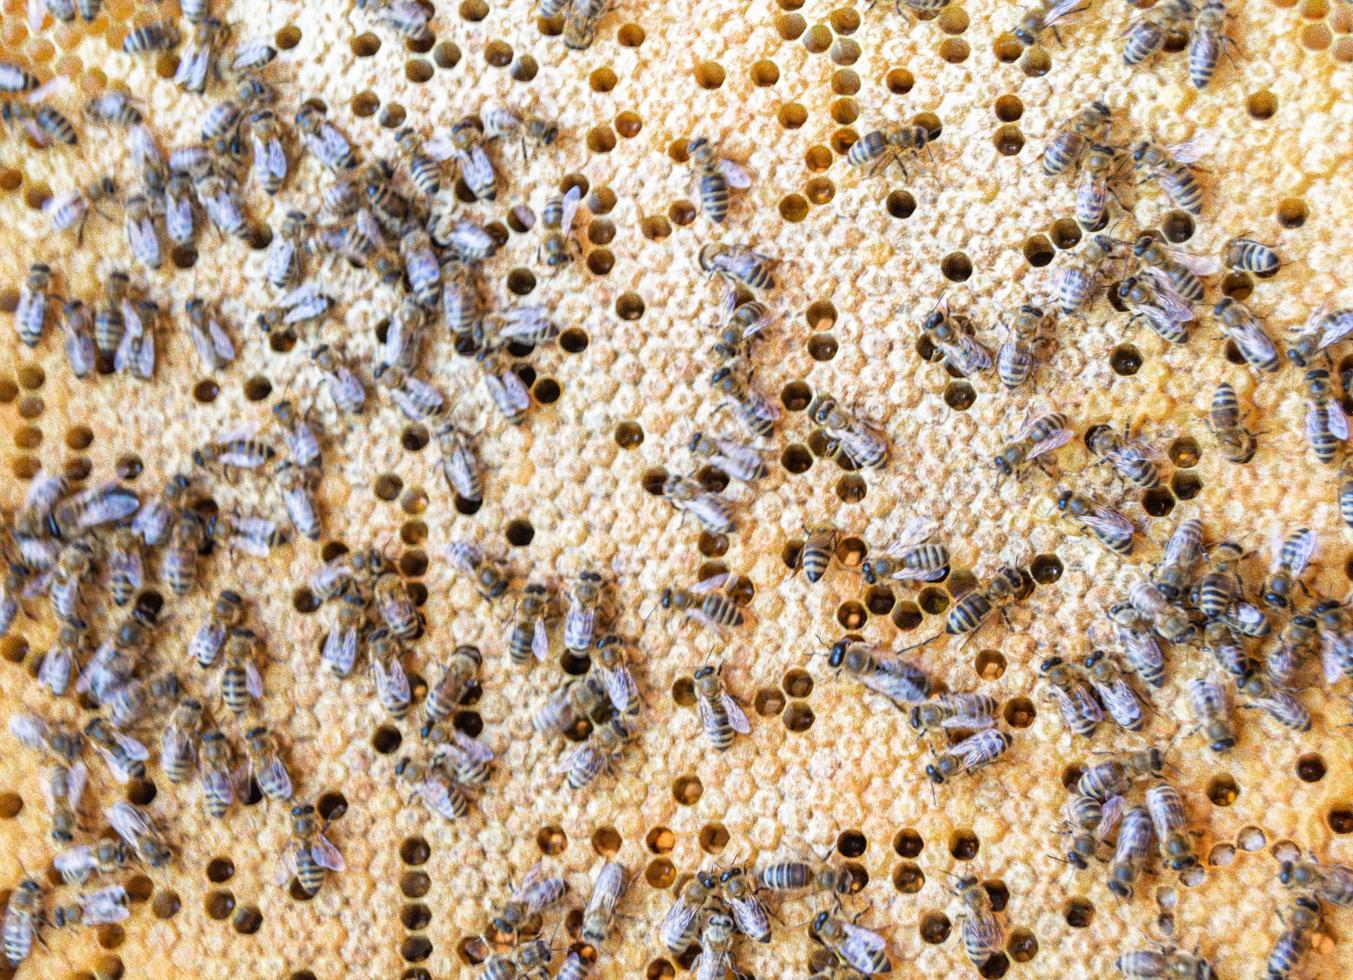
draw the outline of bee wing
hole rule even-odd
[[[388,668],[378,662],[373,664],[376,670],[376,685],[383,690],[386,695],[400,701],[406,702],[411,700],[411,686],[403,666],[396,660],[391,659]]]
[[[731,574],[725,573],[721,573],[702,580],[694,585],[691,589],[692,592],[703,594],[716,592],[732,579]]]
[[[726,692],[721,693],[721,703],[728,716],[730,724],[733,730],[741,734],[750,734],[750,725],[745,713],[738,703]]]
[[[744,189],[750,186],[752,181],[751,175],[741,166],[727,159],[719,159],[719,168],[730,187]]]
[[[1334,344],[1343,340],[1353,332],[1353,314],[1346,313],[1332,317],[1323,330],[1318,345],[1318,350],[1323,350]]]
[[[1121,795],[1114,795],[1104,802],[1101,807],[1101,818],[1095,832],[1096,837],[1103,842],[1111,837],[1126,811],[1126,798]]]
[[[1064,428],[1055,430],[1046,438],[1035,445],[1026,455],[1027,460],[1035,459],[1064,445],[1075,435],[1073,430]]]
[[[1302,528],[1285,540],[1275,528],[1273,543],[1273,559],[1271,570],[1277,570],[1282,561],[1283,553],[1289,543],[1292,545],[1290,572],[1293,577],[1300,576],[1308,565],[1315,551],[1319,537],[1310,528]]]
[[[216,360],[215,352],[210,335],[202,327],[190,320],[188,326],[189,335],[196,352],[204,367],[210,370],[215,366]]]
[[[1057,0],[1045,16],[1043,22],[1045,27],[1049,27],[1070,14],[1082,8],[1084,0]]]
[[[294,842],[289,842],[284,848],[279,856],[274,875],[275,885],[284,885],[297,874],[297,851],[298,845]]]
[[[133,848],[137,847],[138,837],[154,835],[154,831],[147,817],[131,804],[124,802],[117,802],[106,808],[104,814],[110,826]]]
[[[623,865],[613,861],[607,861],[597,873],[586,910],[588,914],[599,910],[610,911],[624,890],[625,884],[625,870]]]
[[[872,930],[845,922],[840,922],[846,937],[842,948],[850,948],[865,951],[871,954],[882,952],[886,949],[886,941],[882,936]]]
[[[542,662],[547,658],[549,650],[549,642],[544,617],[538,617],[534,623],[531,648],[533,654],[538,661]]]
[[[637,695],[637,686],[630,671],[625,667],[617,668],[602,668],[600,672],[602,684],[614,708],[618,711],[626,711]]]
[[[712,708],[712,702],[707,698],[703,696],[697,696],[697,707],[699,719],[703,728],[707,733],[713,730],[718,726]]]
[[[69,768],[67,778],[67,802],[72,810],[78,810],[84,791],[88,783],[88,771],[86,765],[82,762],[77,762]]]
[[[319,284],[314,280],[308,280],[288,291],[280,300],[280,306],[289,309],[310,304],[320,297]]]
[[[1219,324],[1243,352],[1252,352],[1256,360],[1266,360],[1276,357],[1276,348],[1257,320],[1251,318],[1239,326]]]
[[[268,763],[265,768],[267,774],[266,779],[274,788],[275,795],[281,800],[289,800],[293,794],[293,786],[289,771],[279,758],[273,757]]]
[[[581,186],[575,185],[564,195],[560,228],[561,234],[567,236],[571,230],[582,196]]]
[[[1347,416],[1339,403],[1331,401],[1326,407],[1327,426],[1330,432],[1338,439],[1342,441],[1347,441],[1349,437],[1349,424]]]
[[[484,382],[494,402],[506,412],[529,408],[529,394],[520,380],[514,372],[508,371],[500,375],[485,371]]]
[[[130,915],[127,892],[121,884],[103,888],[82,897],[82,925],[95,925],[113,923],[126,920]]]
[[[859,680],[867,687],[893,700],[912,703],[916,703],[924,698],[917,698],[922,689],[919,683],[920,678],[914,673],[916,669],[900,661],[878,660],[879,670],[859,676]]]
[[[97,865],[95,860],[92,846],[86,844],[72,847],[55,855],[53,859],[53,866],[68,882],[81,880],[94,870]]]
[[[542,876],[544,871],[543,862],[538,861],[526,874],[513,894],[512,901],[526,903],[527,894],[536,881]]]
[[[167,758],[180,758],[193,761],[195,754],[193,740],[188,733],[176,725],[167,725],[161,737],[161,763]]]
[[[1135,533],[1135,526],[1125,517],[1113,509],[1101,506],[1096,506],[1093,513],[1082,517],[1081,521],[1088,527],[1098,532],[1112,536],[1117,534],[1128,535]]]
[[[1222,268],[1220,259],[1216,256],[1195,254],[1182,249],[1167,247],[1166,249],[1173,259],[1197,276],[1205,276],[1217,274]]]
[[[288,170],[288,163],[284,148],[279,140],[275,138],[262,139],[256,134],[251,137],[253,144],[254,162],[264,179],[271,177],[280,181],[286,177]]]
[[[64,478],[52,473],[41,472],[33,481],[24,497],[24,509],[30,511],[40,510],[43,517],[50,512],[62,495],[66,482]]]
[[[1190,164],[1194,163],[1211,153],[1217,144],[1218,138],[1216,131],[1205,130],[1184,141],[1165,147],[1165,152],[1177,162],[1181,164]],[[1060,0],[1064,3],[1070,0]]]
[[[1348,669],[1353,668],[1353,640],[1348,637],[1322,630],[1320,657],[1323,675],[1327,683],[1334,684]]]
[[[321,125],[318,136],[321,150],[321,158],[326,162],[335,164],[350,152],[350,146],[345,137],[333,126],[326,122]]]
[[[27,747],[35,749],[42,749],[50,732],[49,727],[45,721],[35,715],[24,713],[15,713],[10,716],[9,723],[9,730],[14,737]]]
[[[311,855],[318,864],[334,872],[340,872],[345,870],[346,864],[341,854],[323,833],[316,833],[315,841],[310,850]]]
[[[60,231],[70,226],[85,210],[86,206],[81,194],[77,191],[56,196],[45,201],[42,205],[42,210],[51,218],[55,230]],[[62,216],[61,224],[57,224],[59,214],[66,209],[71,209],[72,214],[68,217]]]
[[[53,648],[43,658],[38,671],[38,682],[59,696],[64,693],[74,668],[74,663],[69,653],[62,648]]]
[[[357,655],[357,630],[349,628],[345,629],[334,628],[327,634],[322,653],[322,660],[345,674],[351,672]]]
[[[27,9],[27,14],[28,24],[30,31],[35,33],[42,28],[47,11],[46,0],[28,0]]]
[[[444,162],[457,154],[458,150],[453,141],[449,130],[443,128],[422,143],[422,148],[426,155],[437,162]]]
[[[246,661],[244,665],[247,692],[256,700],[261,700],[264,695],[263,681],[256,665],[251,661]]]
[[[660,926],[660,935],[668,949],[672,948],[672,943],[676,938],[684,935],[689,929],[699,910],[696,906],[689,904],[679,897],[671,906],[667,912]]]
[[[174,76],[174,83],[190,92],[201,93],[205,87],[207,72],[210,61],[210,48],[206,46],[190,48],[180,62]]]
[[[142,761],[149,759],[149,752],[141,742],[121,732],[113,731],[112,736],[115,741],[131,759]]]
[[[914,547],[930,538],[938,527],[937,521],[927,518],[913,515],[906,523],[896,537],[884,550],[884,555],[891,557],[900,557]]]
[[[1181,523],[1168,541],[1164,556],[1164,563],[1191,565],[1197,560],[1197,538],[1193,535],[1190,523],[1186,521]]]
[[[220,360],[227,362],[233,361],[236,355],[233,343],[221,324],[216,319],[208,319],[208,330],[212,348]]]

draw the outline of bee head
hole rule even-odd
[[[669,588],[664,588],[660,596],[660,604],[663,609],[671,609],[674,601],[674,594],[673,589]]]
[[[1013,467],[1004,453],[998,455],[993,459],[993,464],[1000,473],[1006,476],[1012,475],[1013,471]]]
[[[838,640],[831,648],[828,661],[830,666],[839,668],[842,664],[845,658],[846,653],[850,645],[850,641],[846,639]]]
[[[1069,490],[1062,490],[1057,498],[1056,504],[1059,510],[1066,511],[1069,507],[1074,496],[1073,492]]]

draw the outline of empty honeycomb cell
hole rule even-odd
[[[849,474],[838,479],[834,489],[837,496],[845,503],[849,504],[858,503],[865,498],[867,491],[867,486],[863,478],[855,474]]]
[[[625,449],[635,449],[644,442],[644,433],[642,428],[639,424],[632,422],[622,422],[615,429],[614,437],[618,446]]]
[[[1027,77],[1043,77],[1051,68],[1051,58],[1045,49],[1037,46],[1027,49],[1019,60],[1020,69]]]
[[[1266,836],[1262,829],[1252,826],[1241,828],[1236,838],[1236,844],[1242,851],[1251,852],[1261,850],[1266,846],[1267,840]]]
[[[857,119],[860,113],[859,103],[853,98],[846,97],[835,100],[830,107],[830,114],[833,120],[841,125],[849,125]]]
[[[921,590],[918,596],[918,604],[923,611],[930,615],[939,615],[945,612],[951,600],[945,590],[933,587],[928,587]]]
[[[833,93],[840,96],[853,96],[857,94],[861,86],[861,80],[859,74],[850,68],[842,68],[833,73],[831,84]]]
[[[839,540],[835,553],[836,560],[844,566],[850,568],[858,568],[867,555],[867,549],[862,539],[854,536],[845,536]]]
[[[1143,494],[1142,501],[1143,508],[1147,514],[1153,517],[1163,517],[1167,515],[1173,510],[1175,502],[1174,496],[1168,488],[1158,487]]]
[[[825,24],[816,24],[803,33],[802,42],[805,48],[812,54],[817,54],[827,50],[833,41],[830,29]]]
[[[586,145],[591,152],[599,154],[608,153],[615,148],[617,140],[613,130],[607,126],[597,126],[588,131],[586,138]]]
[[[14,441],[16,448],[27,449],[35,449],[39,447],[43,440],[42,430],[34,426],[23,426],[14,433]]]
[[[1174,495],[1178,500],[1185,501],[1190,500],[1198,496],[1203,487],[1202,481],[1195,475],[1191,473],[1175,473],[1171,480],[1171,489]]]
[[[644,871],[644,879],[649,886],[658,889],[666,889],[671,887],[676,878],[676,870],[671,861],[665,858],[658,858],[649,862]]]
[[[236,932],[247,935],[255,934],[261,927],[263,920],[262,914],[257,907],[251,905],[238,907],[232,919],[232,926]]]
[[[863,855],[867,849],[868,843],[867,836],[857,829],[846,829],[839,834],[836,843],[836,851],[844,857],[849,858],[857,858]]]
[[[24,189],[24,202],[27,207],[33,210],[40,210],[46,202],[50,200],[52,196],[50,189],[43,183],[31,184]]]
[[[857,132],[851,127],[843,127],[833,132],[829,142],[834,152],[840,155],[847,154],[851,146],[858,141],[859,137]]]
[[[280,50],[291,50],[298,46],[302,38],[302,30],[294,24],[288,24],[279,29],[274,36],[275,45]]]
[[[387,755],[396,751],[402,742],[403,737],[399,730],[393,726],[385,725],[377,728],[372,737],[371,743],[376,752]]]
[[[422,898],[428,893],[431,887],[431,878],[423,871],[406,871],[400,876],[399,885],[401,894],[408,898]]]
[[[833,335],[825,333],[811,335],[808,342],[809,355],[813,360],[821,362],[832,360],[837,354],[839,347],[838,343]]]
[[[561,827],[550,825],[540,829],[536,836],[536,843],[541,852],[548,856],[556,856],[562,853],[567,846],[567,837]]]
[[[851,38],[839,37],[832,43],[829,53],[829,58],[837,65],[847,66],[855,64],[861,56],[862,52],[861,46]]]
[[[1333,34],[1328,25],[1324,23],[1309,24],[1302,28],[1300,35],[1302,45],[1309,50],[1316,51],[1323,51],[1328,49],[1333,41]]]
[[[814,711],[804,702],[791,702],[785,710],[783,716],[783,721],[787,730],[794,733],[802,733],[808,731],[812,726],[815,720]]]
[[[80,456],[67,460],[63,468],[63,474],[68,481],[77,482],[85,480],[91,474],[93,463],[86,457]],[[35,475],[40,466],[39,462],[34,459],[34,467],[31,474],[24,475],[20,474],[23,480]]]
[[[1134,346],[1126,344],[1117,346],[1111,351],[1109,360],[1110,366],[1114,373],[1120,376],[1133,376],[1140,370],[1143,360],[1141,353]]]
[[[1055,256],[1055,252],[1052,244],[1046,236],[1040,234],[1028,238],[1023,247],[1024,258],[1032,267],[1041,268],[1050,264]]]
[[[235,908],[235,899],[232,893],[228,891],[212,891],[207,894],[204,901],[204,910],[209,918],[220,921],[229,917]]]
[[[1353,11],[1345,4],[1340,3],[1331,20],[1331,26],[1336,33],[1344,34],[1353,33]]]
[[[23,388],[31,391],[41,388],[47,379],[44,371],[39,365],[26,365],[19,368],[16,374],[19,385]]]
[[[421,962],[426,960],[433,954],[433,945],[427,937],[421,934],[408,937],[402,941],[400,948],[401,957],[407,962]]]
[[[761,717],[772,717],[779,714],[784,708],[787,702],[785,695],[780,690],[773,688],[761,688],[753,698],[753,709]]]
[[[892,883],[895,889],[904,894],[914,894],[920,891],[925,884],[926,876],[922,869],[914,863],[909,861],[905,861],[898,864],[892,872]]]
[[[970,47],[967,42],[960,38],[950,37],[943,40],[939,46],[939,55],[946,62],[952,64],[960,64],[966,61],[970,53]]]
[[[968,410],[975,402],[976,392],[972,385],[965,381],[954,381],[947,384],[942,395],[944,402],[952,409],[960,412]]]
[[[403,906],[400,913],[401,924],[410,931],[418,931],[426,928],[432,919],[431,909],[423,903],[410,903]]]
[[[1333,54],[1336,61],[1345,64],[1353,62],[1353,37],[1344,36],[1335,41],[1333,50]],[[1346,13],[1345,9],[1339,12],[1345,16],[1353,17],[1353,14]]]
[[[775,62],[767,59],[756,61],[751,67],[749,74],[754,85],[758,87],[770,87],[775,85],[780,77],[780,71]]]
[[[628,23],[621,26],[617,32],[617,40],[621,47],[635,48],[640,47],[646,39],[646,33],[638,24]]]
[[[993,911],[999,913],[1005,910],[1009,902],[1010,893],[1008,887],[999,879],[981,881],[981,886],[988,896]]]
[[[420,549],[410,549],[401,555],[398,563],[399,571],[407,578],[420,578],[426,573],[428,566],[428,557],[425,552]]]
[[[866,593],[865,605],[870,614],[876,616],[887,616],[892,610],[896,601],[896,596],[889,586],[872,586]]]
[[[675,968],[668,960],[659,958],[650,962],[646,967],[645,980],[671,980],[676,974]]]
[[[1178,210],[1174,210],[1167,213],[1162,220],[1161,227],[1161,232],[1170,243],[1179,244],[1190,239],[1194,233],[1196,227],[1193,217],[1186,212]]]
[[[1246,100],[1246,110],[1251,118],[1262,121],[1272,118],[1277,111],[1278,103],[1276,95],[1266,89],[1249,95]]]
[[[528,54],[519,54],[514,59],[509,67],[510,77],[515,81],[526,83],[532,81],[538,73],[539,65],[535,58]]]
[[[959,830],[951,833],[949,841],[949,851],[956,860],[963,861],[971,861],[976,857],[980,848],[980,842],[976,834],[969,830]]]
[[[704,61],[696,65],[694,72],[695,81],[700,88],[707,90],[716,90],[722,87],[726,78],[726,71],[719,63],[712,61]]]
[[[782,105],[777,112],[777,118],[781,126],[786,129],[795,130],[803,126],[808,116],[807,110],[800,103],[790,102]]]
[[[1339,806],[1330,809],[1327,814],[1327,822],[1333,832],[1341,835],[1353,833],[1353,810],[1345,806]]]
[[[462,56],[460,48],[453,41],[440,41],[432,50],[433,63],[440,69],[452,69],[460,62]]]
[[[494,40],[486,43],[484,56],[487,63],[492,67],[501,68],[509,66],[513,60],[513,48],[505,42],[500,40]]]
[[[899,219],[909,218],[916,211],[916,200],[909,192],[902,190],[896,190],[889,193],[884,204],[890,216]]]
[[[11,464],[11,471],[18,480],[31,480],[41,469],[41,461],[35,457],[25,455],[15,457]]]
[[[974,668],[978,677],[983,680],[997,680],[1004,674],[1006,667],[1006,658],[997,650],[984,649],[978,652],[974,661]]]
[[[846,7],[833,10],[827,19],[832,30],[839,35],[851,35],[861,26],[861,16],[857,10]]]
[[[812,693],[814,682],[811,675],[800,669],[792,669],[783,676],[781,683],[782,688],[789,697],[799,699],[805,699]]]
[[[9,192],[15,191],[22,185],[23,175],[21,171],[7,167],[0,167],[0,189]]]
[[[1288,229],[1301,227],[1305,222],[1308,216],[1308,207],[1304,200],[1297,198],[1286,198],[1279,202],[1276,213],[1279,224]]]
[[[952,282],[966,282],[972,275],[972,264],[967,255],[962,252],[952,252],[942,258],[940,265],[941,272],[945,278]]]
[[[964,8],[950,3],[942,9],[937,20],[940,28],[944,33],[952,35],[962,34],[969,27],[969,18]]]
[[[1240,793],[1240,788],[1233,776],[1228,773],[1222,773],[1212,777],[1209,781],[1206,788],[1206,794],[1208,798],[1216,807],[1228,807],[1234,804]]]
[[[897,604],[893,610],[890,618],[896,628],[904,632],[908,632],[917,628],[923,622],[923,615],[920,609],[914,602],[902,602]]]
[[[406,545],[415,546],[424,542],[428,534],[428,525],[422,521],[412,520],[401,525],[400,534],[401,539]]]
[[[836,323],[838,312],[834,304],[827,300],[816,300],[805,309],[805,318],[809,326],[815,330],[829,330]]]
[[[271,382],[264,376],[255,376],[245,380],[243,388],[246,399],[250,401],[260,401],[266,399],[272,392]]]
[[[406,451],[413,452],[421,451],[427,444],[430,438],[427,428],[419,423],[405,426],[401,434],[401,445]]]
[[[705,853],[714,854],[720,853],[729,843],[730,835],[727,829],[720,823],[708,824],[701,828],[698,834],[698,842],[700,847]]]
[[[919,933],[923,942],[933,945],[943,944],[948,938],[951,931],[951,922],[943,913],[936,911],[923,913],[919,921]]]
[[[0,637],[0,657],[13,664],[22,664],[26,658],[29,650],[29,645],[22,637],[12,636]]]
[[[1002,710],[1002,716],[1011,728],[1026,728],[1031,725],[1036,716],[1036,710],[1032,701],[1026,697],[1018,696],[1007,701]]]
[[[1082,238],[1082,231],[1079,224],[1072,218],[1064,218],[1054,222],[1050,229],[1049,236],[1054,246],[1059,249],[1065,250],[1075,248],[1080,242]]]
[[[21,812],[24,806],[24,801],[19,794],[12,792],[0,793],[0,819],[13,819]]]
[[[1326,765],[1324,760],[1320,755],[1307,753],[1297,760],[1296,771],[1298,778],[1302,781],[1308,783],[1318,782],[1323,779],[1326,773]]]
[[[1024,145],[1024,137],[1020,128],[1012,124],[1007,124],[1000,127],[993,136],[992,140],[998,152],[1004,156],[1014,156],[1019,154]]]
[[[215,884],[222,884],[234,877],[236,869],[234,863],[229,858],[219,857],[211,860],[208,864],[206,870],[206,876],[209,881]]]
[[[1066,902],[1063,908],[1063,916],[1067,924],[1074,929],[1083,929],[1089,927],[1094,917],[1095,907],[1090,900],[1083,898],[1072,898]]]
[[[380,106],[380,99],[375,93],[368,90],[355,94],[350,103],[351,110],[355,116],[362,118],[374,115]]]
[[[602,66],[592,71],[589,77],[589,85],[593,91],[601,93],[609,92],[614,89],[618,82],[618,78],[614,71],[608,67]]]
[[[383,108],[378,118],[378,123],[382,128],[395,129],[403,125],[407,116],[407,112],[402,105],[395,103],[390,103]]]
[[[627,292],[622,294],[616,299],[615,310],[620,319],[630,321],[639,319],[645,313],[645,304],[643,300],[636,292]]]

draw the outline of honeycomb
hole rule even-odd
[[[448,492],[427,431],[375,396],[357,425],[337,417],[299,343],[265,342],[248,325],[265,301],[263,235],[250,248],[209,231],[156,274],[132,273],[170,314],[155,383],[71,377],[54,329],[35,352],[0,330],[0,412],[7,435],[0,501],[15,507],[39,468],[153,494],[201,442],[246,423],[265,427],[279,397],[313,404],[326,443],[323,546],[300,541],[263,560],[217,552],[190,598],[169,601],[156,656],[207,690],[181,653],[219,588],[238,588],[266,638],[264,717],[282,737],[300,798],[316,802],[348,867],[309,901],[271,881],[290,818],[266,800],[208,820],[193,787],[172,787],[156,765],[124,790],[95,762],[90,797],[100,809],[125,794],[164,821],[177,861],[130,877],[133,913],[123,925],[51,931],[19,973],[30,976],[452,977],[476,975],[485,920],[539,860],[572,886],[542,927],[557,947],[575,941],[591,879],[603,859],[621,861],[634,879],[593,976],[666,978],[691,969],[661,950],[656,926],[694,871],[836,848],[866,884],[845,906],[885,937],[894,963],[919,976],[971,970],[957,939],[961,910],[947,875],[975,874],[997,899],[1010,942],[986,975],[1104,976],[1120,951],[1170,941],[1156,921],[1170,908],[1179,946],[1199,945],[1222,976],[1255,976],[1282,927],[1275,857],[1297,847],[1347,862],[1353,813],[1342,693],[1306,692],[1316,725],[1297,737],[1257,713],[1239,713],[1236,750],[1212,756],[1190,722],[1182,685],[1207,667],[1202,651],[1176,646],[1143,736],[1072,739],[1036,675],[1043,657],[1089,650],[1087,628],[1141,576],[1179,518],[1203,517],[1211,540],[1240,538],[1257,550],[1245,577],[1257,582],[1272,523],[1321,534],[1312,591],[1342,597],[1353,574],[1331,472],[1312,463],[1300,430],[1305,405],[1299,372],[1256,376],[1206,323],[1187,347],[1172,347],[1098,300],[1083,321],[1063,319],[1031,393],[952,377],[917,356],[918,322],[941,293],[985,330],[1049,283],[1080,245],[1069,186],[1043,177],[1036,156],[1056,125],[1094,96],[1116,107],[1121,132],[1175,141],[1206,129],[1220,134],[1196,224],[1148,188],[1127,191],[1136,222],[1206,254],[1237,233],[1275,242],[1293,264],[1271,279],[1227,278],[1278,337],[1326,299],[1349,305],[1341,259],[1350,243],[1353,106],[1345,95],[1353,52],[1353,7],[1321,0],[1234,5],[1239,54],[1202,93],[1189,88],[1180,56],[1133,72],[1119,56],[1130,7],[1104,3],[1061,26],[1061,41],[1023,54],[1009,33],[1017,10],[954,6],[914,24],[887,6],[623,4],[605,14],[591,49],[572,53],[525,0],[438,5],[432,41],[406,44],[360,9],[244,0],[219,13],[243,35],[270,35],[282,54],[267,71],[288,109],[315,97],[366,157],[392,152],[394,127],[439,125],[495,103],[532,108],[560,124],[558,144],[529,158],[498,157],[510,181],[495,203],[468,208],[503,240],[487,271],[496,305],[548,303],[566,332],[518,361],[535,401],[523,428],[507,427],[486,400],[474,367],[440,335],[424,363],[477,440],[487,473],[482,507]],[[332,614],[304,584],[339,545],[395,555],[428,624],[407,665],[425,679],[458,643],[483,650],[482,695],[456,718],[498,753],[497,774],[469,818],[449,825],[401,796],[392,769],[418,723],[391,723],[361,673],[341,683],[320,668],[318,651]],[[949,688],[996,696],[1014,747],[996,767],[934,790],[923,781],[930,754],[892,707],[828,668],[822,639],[851,631],[891,648],[932,636],[952,600],[945,587],[866,589],[854,567],[913,514],[937,520],[954,556],[950,586],[1011,560],[1031,570],[1034,592],[967,644],[935,642],[918,657]],[[616,631],[636,638],[643,723],[613,774],[574,794],[555,770],[566,744],[533,735],[528,714],[576,662],[514,668],[502,648],[511,602],[488,604],[442,557],[452,539],[471,538],[514,573],[567,581],[586,567],[611,573]],[[754,381],[783,406],[768,479],[732,494],[740,527],[727,537],[705,533],[651,493],[663,473],[695,471],[684,443],[716,410],[705,354],[720,295],[695,262],[700,245],[718,239],[747,242],[781,261]],[[1111,898],[1098,869],[1078,874],[1055,859],[1064,788],[1096,750],[1167,745],[1206,873],[1187,882],[1155,866],[1131,903]],[[29,261],[49,262],[60,294],[94,300],[109,269],[132,265],[119,224],[92,214],[83,241],[51,233],[41,203],[109,171],[130,174],[121,141],[82,125],[80,149],[37,152],[14,134],[0,148],[0,307],[12,312]],[[1121,507],[1151,541],[1124,562],[1057,521],[1045,477],[1000,482],[987,462],[1032,404],[1066,411],[1077,426],[1125,422],[1171,455],[1163,490],[1128,494],[1076,439],[1056,456],[1064,481]],[[25,0],[6,0],[0,31],[8,58],[75,83],[55,103],[75,120],[82,98],[117,86],[137,95],[164,147],[209,104],[174,87],[175,57],[129,58],[120,43],[133,27],[180,13],[176,0],[145,7],[109,0],[93,24],[26,26]],[[3,882],[48,869],[52,857],[37,756],[16,746],[3,752],[0,798]],[[656,590],[726,570],[740,577],[756,619],[723,644],[654,610]],[[74,700],[49,698],[31,679],[56,633],[44,603],[0,644],[0,710],[84,720]],[[318,332],[360,364],[372,358],[397,299],[356,270],[327,266],[325,288],[341,302]],[[803,411],[815,393],[829,391],[877,416],[893,441],[887,468],[859,473],[837,464]],[[774,943],[735,942],[734,961],[748,977],[804,976],[815,949],[804,927],[820,904],[775,900]],[[943,127],[930,160],[868,180],[841,159],[860,133],[918,120]],[[705,134],[755,175],[719,230],[700,213],[684,145]],[[703,662],[722,662],[724,684],[747,708],[753,732],[716,756],[700,736],[689,675]],[[1254,462],[1237,468],[1221,460],[1203,419],[1213,387],[1230,380],[1263,429]],[[536,220],[550,195],[582,186],[579,260],[555,276],[538,263]],[[215,299],[242,351],[229,370],[205,374],[180,328],[191,295]],[[250,190],[249,216],[276,231],[288,205],[318,205],[319,166],[305,159],[275,202]],[[807,527],[826,519],[842,528],[837,564],[814,586],[792,568]],[[1313,977],[1353,972],[1343,913],[1331,911],[1306,968]],[[278,513],[262,479],[212,485],[220,512]]]

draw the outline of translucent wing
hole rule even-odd
[[[716,592],[726,584],[733,577],[727,573],[721,573],[702,580],[694,585],[691,589],[693,593],[706,594]]]
[[[909,519],[897,536],[884,550],[884,554],[891,557],[900,557],[904,555],[917,545],[929,539],[937,528],[936,522],[930,519],[917,516]]]
[[[445,162],[457,153],[457,148],[452,140],[449,129],[442,129],[422,143],[422,149],[429,157],[438,162]]]
[[[327,634],[322,653],[322,659],[341,674],[349,674],[355,663],[357,651],[357,630],[349,628],[334,628]]]
[[[741,734],[750,734],[750,724],[743,710],[738,704],[727,692],[723,692],[721,696],[722,705],[728,716],[730,724],[733,730]]]
[[[50,732],[49,727],[45,721],[35,715],[24,713],[15,713],[10,716],[9,723],[9,730],[14,737],[27,747],[35,749],[42,749]]]
[[[134,848],[138,846],[138,838],[145,836],[153,836],[154,831],[145,815],[131,804],[124,802],[119,802],[105,808],[104,814],[110,826],[130,845]]]
[[[1082,8],[1084,0],[1057,0],[1045,16],[1043,21],[1045,27],[1050,27],[1058,21]]]
[[[97,865],[91,845],[77,845],[55,855],[53,859],[53,865],[67,883],[85,880],[95,869]]]
[[[190,49],[180,62],[174,76],[174,82],[188,91],[200,93],[205,87],[207,71],[210,59],[210,48],[204,47]]]
[[[1197,276],[1205,276],[1217,274],[1222,268],[1220,259],[1215,256],[1207,255],[1200,255],[1176,248],[1171,248],[1167,246],[1166,250],[1173,259]]]
[[[539,616],[535,622],[533,630],[531,650],[537,660],[542,662],[546,659],[549,649],[548,636],[544,618]]]
[[[269,177],[279,181],[286,177],[288,170],[288,163],[284,148],[279,140],[272,138],[264,140],[254,135],[253,139],[255,164],[261,172],[265,181]]]
[[[1035,459],[1064,445],[1075,435],[1073,430],[1064,428],[1055,430],[1046,438],[1037,443],[1026,455],[1027,460]]]
[[[111,733],[114,740],[122,749],[129,758],[139,761],[148,760],[150,756],[148,751],[142,743],[128,735],[115,731]]]
[[[332,871],[340,872],[346,868],[345,862],[341,854],[323,833],[316,833],[315,843],[311,847],[311,855],[318,864]]]
[[[256,700],[261,700],[264,695],[263,681],[256,665],[251,661],[246,661],[244,665],[247,692]]]
[[[123,885],[114,885],[99,890],[81,897],[82,915],[82,922],[85,926],[113,923],[123,921],[129,917],[128,896]]]
[[[625,873],[623,865],[613,861],[608,861],[599,869],[586,910],[587,914],[599,911],[610,911],[614,906],[618,897],[624,891]]]
[[[744,189],[750,186],[752,181],[751,175],[741,166],[727,159],[720,159],[719,166],[721,171],[729,186],[740,189]]]
[[[713,711],[712,705],[708,698],[701,696],[697,698],[697,706],[698,714],[703,730],[710,734],[718,728],[718,723]]]
[[[638,695],[637,686],[630,671],[624,667],[618,668],[602,668],[601,673],[602,683],[613,706],[618,711],[625,711],[636,700]]]
[[[297,850],[301,845],[291,841],[283,850],[279,856],[274,875],[275,884],[280,886],[285,884],[297,874]]]
[[[1135,526],[1121,514],[1109,508],[1100,506],[1095,508],[1093,513],[1082,517],[1081,521],[1088,527],[1096,531],[1109,536],[1124,535],[1132,535],[1135,531]]]
[[[884,951],[886,947],[886,942],[883,937],[871,930],[845,922],[840,922],[846,936],[846,943],[855,948],[867,951],[872,954]]]
[[[1185,165],[1194,163],[1211,153],[1217,144],[1218,136],[1214,131],[1205,130],[1184,141],[1165,147],[1165,151],[1177,162]]]
[[[572,227],[582,196],[581,186],[575,185],[564,195],[560,228],[561,234],[568,235]]]
[[[1327,683],[1332,684],[1345,674],[1353,675],[1353,638],[1321,630],[1321,651],[1320,656],[1323,675]]]
[[[1191,519],[1181,523],[1169,540],[1165,551],[1164,564],[1177,564],[1192,565],[1198,558],[1198,542],[1201,538],[1201,526],[1195,528],[1196,520]]]
[[[221,360],[228,362],[233,361],[235,357],[235,348],[229,336],[219,322],[214,319],[208,319],[208,329],[212,347]]]
[[[388,697],[401,702],[409,702],[412,696],[410,682],[402,665],[397,660],[391,660],[388,668],[378,663],[375,664],[377,685],[383,689]]]

